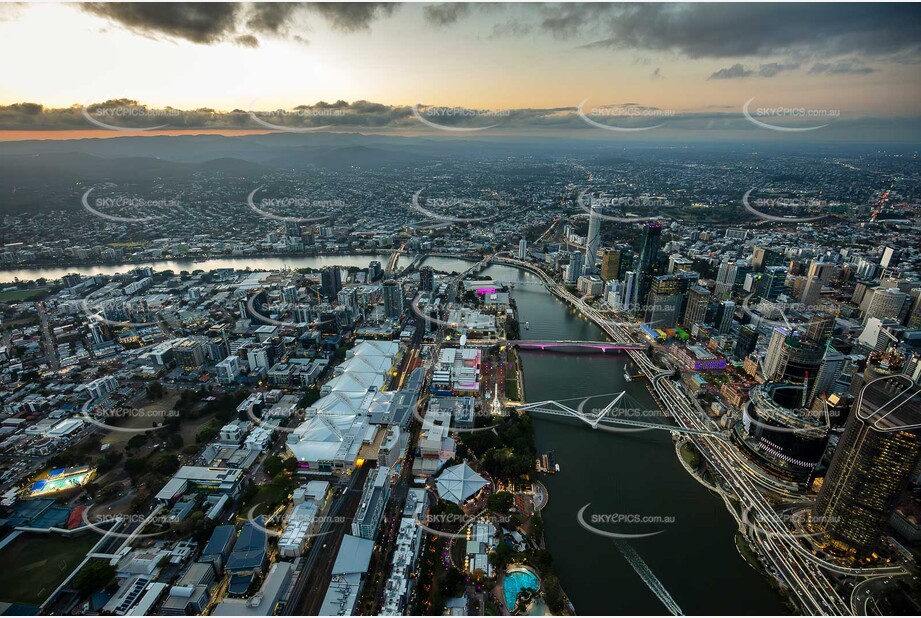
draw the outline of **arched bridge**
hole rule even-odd
[[[562,352],[601,353],[618,353],[632,351],[643,351],[648,349],[648,345],[644,344],[602,341],[554,340],[509,340],[508,345],[517,347],[524,350],[536,350]]]

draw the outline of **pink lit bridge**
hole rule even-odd
[[[535,350],[557,352],[584,353],[622,353],[632,351],[641,351],[649,349],[647,344],[594,341],[560,340],[514,340],[508,342],[508,345],[517,347],[523,350]]]

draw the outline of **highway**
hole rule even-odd
[[[756,515],[764,534],[751,531],[742,522],[735,508],[724,497],[729,511],[737,520],[749,539],[759,548],[773,574],[790,589],[791,596],[805,614],[826,615],[851,615],[851,606],[835,589],[822,569],[851,571],[851,575],[878,573],[878,569],[841,569],[810,554],[789,531],[785,522],[781,519],[740,463],[738,454],[733,446],[720,439],[706,435],[693,434],[688,437],[726,486]],[[630,356],[643,370],[649,378],[654,392],[665,412],[682,427],[699,431],[719,431],[709,419],[698,411],[697,404],[671,380],[667,378],[672,372],[657,366],[646,351],[628,350]],[[570,293],[544,272],[525,262],[509,258],[499,258],[498,261],[523,267],[539,276],[553,293],[566,300],[601,327],[614,341],[635,342],[633,335],[623,326],[611,320]],[[883,567],[888,571],[905,572],[899,567]]]

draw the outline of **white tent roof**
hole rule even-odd
[[[469,467],[465,462],[445,469],[435,482],[439,495],[443,499],[459,504],[474,494],[487,484],[486,480]]]

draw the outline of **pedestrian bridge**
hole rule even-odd
[[[621,433],[626,433],[650,430],[663,430],[686,435],[704,435],[728,440],[730,432],[726,430],[720,431],[712,431],[686,428],[667,423],[665,413],[660,410],[640,403],[621,390],[621,392],[593,395],[562,400],[549,400],[515,406],[516,410],[540,414],[547,417],[570,418],[581,420],[592,428]],[[591,399],[607,399],[612,398],[610,402],[600,408],[584,409]],[[564,402],[579,402],[575,408],[567,406]]]

